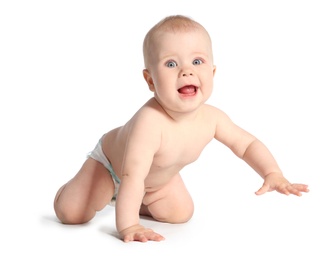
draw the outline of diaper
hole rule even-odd
[[[114,206],[120,183],[120,179],[118,177],[115,173],[113,169],[111,164],[103,152],[102,147],[102,141],[103,137],[101,137],[99,141],[95,147],[94,150],[89,153],[88,152],[87,158],[91,157],[92,158],[97,161],[103,164],[104,166],[109,172],[112,177],[114,184],[115,188],[114,195],[111,202],[109,204]]]

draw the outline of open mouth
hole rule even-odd
[[[198,88],[196,86],[192,85],[188,85],[184,86],[179,89],[178,90],[179,93],[183,95],[190,96],[195,95],[197,91]]]

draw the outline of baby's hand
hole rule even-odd
[[[292,194],[297,196],[301,196],[303,191],[304,192],[308,192],[308,185],[302,184],[293,184],[289,183],[287,179],[280,173],[270,173],[264,178],[264,182],[262,187],[256,192],[256,195],[261,195],[267,192],[269,192],[275,190],[280,193],[287,195]]]
[[[154,241],[159,241],[164,240],[164,237],[157,233],[156,233],[151,229],[146,228],[140,225],[135,225],[121,231],[120,234],[124,242],[137,241],[141,242]]]

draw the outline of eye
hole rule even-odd
[[[193,65],[199,65],[203,63],[204,62],[200,59],[196,59],[193,61]]]
[[[173,68],[177,66],[177,63],[176,62],[171,60],[171,61],[166,62],[166,66],[170,68]]]

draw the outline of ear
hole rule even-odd
[[[145,70],[144,68],[143,73],[144,78],[148,85],[150,90],[153,92],[155,91],[154,83],[149,71],[146,68]]]
[[[213,69],[213,76],[215,76],[216,70],[216,66],[214,64]]]

